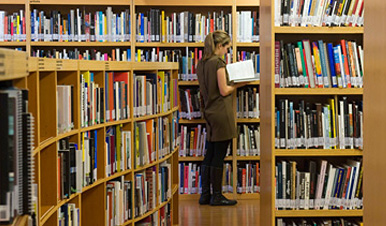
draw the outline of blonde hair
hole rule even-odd
[[[219,44],[223,46],[231,42],[231,40],[229,34],[224,31],[220,30],[216,30],[216,31],[210,33],[206,36],[205,40],[203,61],[207,60],[208,59],[214,55],[215,49]]]

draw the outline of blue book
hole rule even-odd
[[[326,55],[324,51],[324,45],[322,40],[319,40],[318,43],[320,55],[322,74],[324,79],[323,83],[324,83],[325,88],[329,88],[330,86],[330,81],[329,81],[327,68]]]
[[[103,12],[101,11],[99,11],[99,33],[100,37],[99,41],[102,42],[104,41],[103,36],[104,32],[103,34],[103,22],[104,24],[103,19]]]
[[[94,169],[98,169],[97,168],[97,146],[98,148],[97,143],[97,130],[94,130],[94,146],[95,144],[94,152],[95,150],[94,155]],[[97,179],[96,171],[97,173],[97,171],[95,170],[94,176],[95,182]]]
[[[257,74],[260,74],[260,54],[257,54],[256,59],[257,57],[257,61],[256,68]]]
[[[337,88],[338,87],[336,71],[335,70],[334,52],[332,43],[328,43],[327,45],[328,55],[329,64],[330,68],[331,78],[332,86],[333,88]]]
[[[141,20],[140,33],[141,38],[140,36],[140,42],[144,42],[144,38],[145,40],[144,36],[145,32],[144,31],[144,14],[142,13],[140,13]]]

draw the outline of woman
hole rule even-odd
[[[231,45],[231,40],[229,35],[223,31],[214,31],[206,36],[205,40],[204,55],[197,65],[197,72],[200,91],[202,95],[204,104],[204,117],[206,121],[208,146],[206,154],[201,166],[202,193],[199,202],[200,204],[221,205],[235,205],[238,201],[226,199],[222,194],[223,165],[228,146],[231,142],[232,138],[236,137],[236,128],[232,100],[232,92],[238,88],[243,86],[247,83],[241,83],[234,85],[228,85],[228,77],[225,69],[226,63],[222,58],[228,51]],[[213,194],[210,194],[210,184],[212,184]]]

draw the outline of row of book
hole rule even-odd
[[[311,219],[302,219],[304,218],[297,219],[293,219],[277,218],[276,223],[277,226],[302,226],[306,225],[321,226],[339,226],[344,225],[359,226],[363,226],[363,222],[364,221],[355,219],[337,218],[325,218],[319,219],[315,218]]]
[[[259,162],[254,162],[256,163],[248,162],[250,163],[241,164],[243,163],[238,163],[237,172],[237,193],[241,194],[250,193],[260,193],[260,173]]]
[[[258,11],[237,11],[236,16],[236,20],[237,26],[236,24],[237,32],[237,42],[257,42],[260,40],[259,37],[259,16]]]
[[[174,112],[171,119],[167,117],[162,117],[158,118],[158,132],[159,130],[158,137],[158,159],[161,159],[172,152],[178,145],[180,142],[179,143],[178,124],[178,117],[177,112]]]
[[[361,209],[363,205],[362,195],[363,167],[361,160],[348,159],[344,164],[335,164],[322,159],[318,163],[315,161],[305,161],[305,163],[293,161],[277,161],[275,177],[276,179],[276,208],[281,209],[326,209],[344,209],[348,210],[355,209]]]
[[[57,85],[57,102],[58,109],[57,113],[58,127],[58,134],[66,133],[67,132],[71,131],[74,127],[74,95],[73,86],[71,85]]]
[[[132,206],[133,201],[132,200],[132,190],[133,188],[132,181],[126,180],[123,177],[118,180],[108,181],[106,184],[106,226],[122,225],[128,220],[132,219],[133,215]]]
[[[67,203],[63,205],[58,209],[58,225],[61,226],[70,226],[68,225],[75,226],[79,226],[80,224],[80,209],[76,207],[76,204],[74,203]]]
[[[22,42],[26,41],[26,19],[24,11],[22,9],[18,12],[9,13],[0,9],[0,40],[1,42],[14,41],[22,41]]]
[[[115,126],[107,127],[106,132],[105,144],[106,148],[106,157],[105,155],[106,160],[105,164],[106,170],[106,176],[110,176],[118,172],[121,172],[127,169],[132,169],[131,156],[131,131],[124,130],[121,124]]]
[[[173,107],[178,106],[177,99],[177,79],[173,79],[170,73],[166,71],[159,71],[156,73],[148,73],[134,74],[134,117],[149,115],[165,112],[169,110]]]
[[[275,26],[347,26],[352,27],[359,26],[363,26],[364,18],[364,0],[346,0],[348,1],[334,0],[329,1],[327,0],[318,1],[314,0],[307,0],[303,1],[299,0],[275,0]]]
[[[237,155],[240,156],[260,156],[260,127],[257,125],[250,125],[244,124],[242,125],[237,125],[237,130],[238,134],[237,141]]]
[[[156,135],[160,132],[157,131],[156,122],[154,119],[143,121],[134,123],[134,141],[135,169],[140,167],[151,163],[157,160],[156,155]]]
[[[181,116],[182,119],[189,119],[189,120],[202,117],[201,108],[201,102],[202,102],[199,89],[197,88],[181,88],[179,89],[180,95],[180,109],[179,109]]]
[[[256,74],[259,79],[260,77],[260,54],[255,52],[255,51],[250,52],[248,51],[237,51],[236,59],[237,63],[239,61],[252,60],[253,63],[253,67],[255,71],[255,76]],[[230,62],[226,62],[228,65],[228,63],[232,63],[232,61]]]
[[[165,10],[155,9],[151,9],[144,13],[136,13],[135,17],[136,21],[136,42],[171,42],[175,43],[180,42],[203,42],[207,34],[216,30],[223,30],[232,36],[232,15],[223,11],[210,13],[206,16],[200,13],[195,13],[187,11],[171,13],[170,15],[166,15]]]
[[[46,58],[59,59],[67,59],[86,60],[109,61],[131,61],[131,50],[127,49],[113,48],[109,54],[103,51],[92,48],[84,50],[79,50],[78,48],[68,49],[63,49],[61,50],[53,48],[54,49],[40,49],[32,48],[31,52],[31,56],[36,57]]]
[[[248,87],[246,87],[241,88],[237,89],[236,106],[237,114],[237,118],[260,118],[260,112],[259,107],[260,109],[259,100],[260,96],[259,95],[259,91],[257,87],[246,86]]]
[[[70,13],[62,13],[58,10],[54,10],[47,12],[34,9],[31,12],[31,41],[44,41],[49,42],[53,41],[62,42],[119,42],[130,41],[131,32],[130,9],[123,10],[117,13],[113,12],[112,7],[107,7],[105,11],[97,11],[94,13],[86,12],[85,8],[82,10],[78,8],[74,9],[70,9]]]
[[[238,163],[237,172],[237,183],[236,185],[237,193],[241,194],[250,193],[260,193],[260,173],[259,162],[254,163],[250,162],[248,163]],[[196,163],[189,162],[187,163],[179,163],[179,176],[180,180],[179,189],[180,194],[201,194],[202,190],[201,183],[201,166]],[[225,163],[223,171],[223,178],[222,191],[225,193],[233,193],[233,178],[232,163]]]
[[[112,121],[116,121],[124,119],[128,119],[130,116],[130,106],[129,102],[130,98],[129,83],[129,72],[105,72],[105,101],[106,111],[105,113],[106,117],[105,121],[107,122]],[[86,100],[86,98],[83,99]]]
[[[104,100],[105,96],[104,92],[104,88],[99,86],[99,84],[95,82],[94,73],[89,71],[81,72],[80,79],[80,84],[81,88],[80,93],[80,103],[81,115],[80,119],[82,128],[102,123],[106,122],[105,121]],[[108,80],[105,84],[109,84]]]
[[[284,43],[283,40],[275,42],[275,88],[293,87],[318,88],[363,88],[363,82],[364,70],[363,59],[364,53],[361,45],[357,45],[355,41],[342,40],[336,44],[323,42],[323,40],[314,41],[306,40],[299,41],[295,43]]]
[[[3,139],[0,139],[0,152],[2,157],[0,161],[0,224],[12,224],[14,218],[20,215],[31,215],[34,222],[38,219],[36,210],[37,206],[37,186],[33,185],[34,177],[34,164],[32,155],[34,143],[34,117],[28,111],[28,91],[18,89],[12,86],[12,82],[4,82],[0,84],[0,102],[2,107],[0,109],[0,119],[1,123],[0,130],[0,135]]]
[[[287,99],[280,99],[276,108],[275,131],[275,144],[276,148],[291,149],[301,148],[346,149],[363,148],[363,105],[362,101],[349,101],[346,97],[342,97],[336,104],[334,99],[328,99],[328,103],[312,103],[299,100],[297,110],[293,103],[297,103]]]
[[[146,217],[135,224],[135,225],[142,226],[159,226],[157,225],[164,226],[172,226],[171,220],[172,218],[171,204],[169,203],[166,204],[166,205],[162,207],[154,213]]]
[[[147,212],[153,209],[158,205],[168,200],[171,196],[171,165],[166,162],[162,162],[159,167],[158,176],[157,174],[155,166],[146,169],[142,172],[135,174],[135,190],[134,197],[135,201],[134,206],[135,204],[134,213],[136,218],[143,215]],[[156,183],[158,180],[158,186]],[[157,194],[159,195],[157,200]]]
[[[204,156],[206,152],[207,144],[206,139],[207,135],[206,128],[200,124],[199,124],[195,126],[187,126],[181,125],[180,130],[181,138],[179,154],[181,157],[192,156],[196,157],[197,156]]]

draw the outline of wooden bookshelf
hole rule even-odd
[[[5,47],[3,46],[7,46],[14,47],[12,46],[18,47],[20,46],[21,47],[25,46],[24,47],[28,44],[25,42],[19,42],[11,41],[9,42],[0,42],[0,46]]]
[[[154,119],[161,117],[166,117],[171,118],[173,113],[178,110],[178,106],[171,106],[171,109],[162,113],[142,117],[138,118],[134,118],[132,112],[129,118],[117,121],[107,122],[87,127],[81,128],[78,121],[74,121],[75,126],[73,130],[59,135],[56,130],[56,123],[47,123],[51,119],[45,115],[40,115],[41,120],[38,123],[36,132],[42,134],[39,139],[40,141],[34,151],[33,155],[37,162],[39,200],[38,205],[39,213],[38,220],[40,226],[56,224],[58,212],[62,205],[69,203],[75,203],[80,210],[82,225],[95,224],[96,221],[105,222],[105,210],[106,196],[105,189],[107,182],[123,177],[134,182],[134,174],[151,167],[159,168],[161,163],[166,162],[171,163],[171,187],[171,195],[167,200],[141,216],[125,222],[123,225],[132,225],[149,215],[154,213],[168,203],[173,203],[171,212],[178,212],[178,203],[172,200],[178,199],[177,190],[175,187],[178,182],[178,174],[173,173],[178,167],[173,165],[178,163],[178,147],[173,148],[170,153],[151,163],[137,168],[127,169],[113,174],[109,176],[105,175],[104,162],[104,141],[105,131],[108,127],[122,124],[125,129],[132,130],[134,122],[141,120]],[[125,71],[132,75],[135,71],[165,71],[169,72],[173,79],[177,79],[177,75],[176,71],[178,67],[176,63],[148,63],[112,62],[100,62],[76,60],[36,59],[32,57],[29,61],[29,68],[37,70],[31,71],[29,77],[36,75],[41,78],[38,85],[40,92],[31,92],[29,96],[42,100],[35,105],[39,110],[40,114],[45,111],[56,116],[56,109],[51,110],[56,104],[47,105],[44,109],[40,105],[45,102],[45,98],[56,98],[56,80],[61,81],[71,81],[73,77],[77,82],[81,72],[88,71],[100,71],[99,75],[103,75],[107,71]],[[98,179],[91,184],[82,188],[82,192],[73,194],[67,199],[60,200],[57,196],[57,182],[53,183],[57,178],[57,143],[64,138],[68,138],[72,141],[80,142],[80,137],[83,132],[97,130],[98,132],[98,142],[101,152],[98,152]],[[74,111],[75,118],[80,117],[80,108],[75,106]],[[53,90],[47,89],[46,84],[52,84]],[[173,218],[173,223],[178,225],[178,218]],[[48,130],[43,133],[40,130],[44,128]],[[135,156],[133,147],[131,156]],[[100,207],[94,208],[90,208],[95,205]],[[130,99],[130,106],[132,106],[132,99]],[[134,192],[132,198],[134,206]],[[157,156],[160,154],[156,148]],[[128,78],[131,84],[131,77]],[[80,95],[77,91],[74,94]],[[99,215],[94,215],[96,211]],[[134,162],[133,157],[130,161]],[[132,132],[132,141],[134,136]],[[46,96],[44,99],[42,95]]]
[[[258,42],[247,43],[245,42],[237,42],[236,45],[238,47],[260,47],[260,43]]]
[[[137,47],[171,47],[175,48],[182,47],[204,47],[204,43],[191,43],[187,42],[177,43],[157,42],[136,42],[135,45]]]
[[[195,81],[179,81],[178,84],[180,86],[198,86],[199,84],[197,80]]]
[[[33,47],[80,47],[107,47],[105,46],[112,47],[126,47],[131,46],[131,42],[36,42],[32,41],[30,45]]]
[[[304,218],[323,217],[352,217],[363,218],[363,210],[277,210],[275,202],[276,200],[276,193],[275,170],[277,159],[286,159],[294,161],[305,161],[309,158],[318,159],[333,159],[339,162],[344,161],[345,158],[362,158],[364,154],[363,150],[351,149],[275,149],[275,108],[277,100],[289,97],[298,100],[303,97],[309,100],[315,100],[320,103],[329,98],[333,98],[337,101],[340,96],[348,96],[348,98],[361,98],[364,92],[362,88],[345,89],[337,88],[275,88],[275,41],[282,40],[289,42],[294,42],[295,40],[310,39],[314,40],[323,39],[328,39],[329,42],[334,41],[339,41],[347,36],[348,39],[355,39],[358,41],[363,39],[364,27],[277,27],[274,25],[275,9],[275,0],[261,0],[261,7],[265,9],[260,15],[260,21],[265,21],[260,25],[261,33],[267,34],[260,37],[260,43],[261,55],[264,55],[260,62],[262,75],[260,87],[261,99],[261,140],[267,141],[261,143],[263,151],[261,157],[261,186],[265,188],[261,190],[261,205],[262,207],[260,213],[262,217],[260,223],[262,225],[276,225],[277,218],[289,218],[300,217]]]

